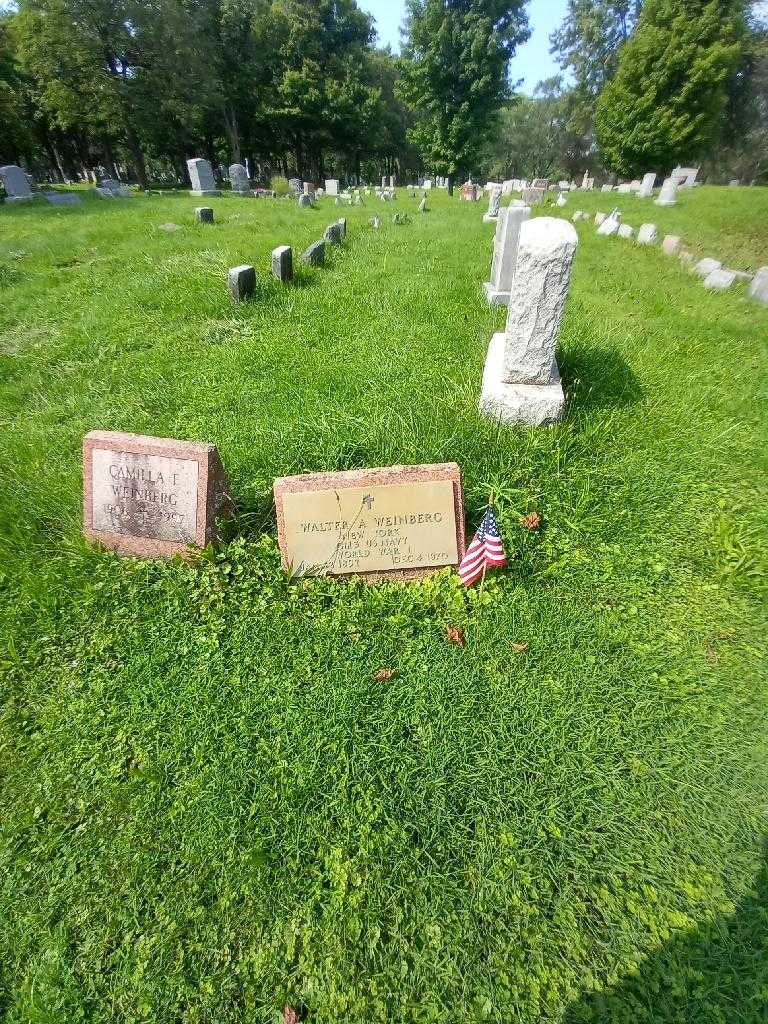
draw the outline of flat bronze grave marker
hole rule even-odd
[[[279,541],[284,567],[294,575],[362,575],[371,580],[384,578],[409,579],[421,577],[441,566],[457,566],[464,552],[464,519],[460,469],[456,463],[402,466],[278,478],[274,485]]]
[[[185,553],[191,544],[202,548],[216,539],[216,519],[230,512],[230,503],[224,471],[215,445],[117,432],[91,431],[83,440],[84,509],[84,535],[120,553],[149,557]]]

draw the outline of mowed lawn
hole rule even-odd
[[[494,227],[480,223],[485,207],[432,192],[427,216],[402,188],[396,203],[302,211],[288,201],[213,199],[215,226],[193,224],[194,199],[184,195],[0,209],[0,570],[2,731],[0,749],[0,1018],[11,1023],[277,1024],[287,1003],[317,1024],[379,1022],[764,1022],[768,1016],[768,882],[764,863],[768,775],[766,406],[768,310],[748,300],[744,286],[709,294],[678,260],[582,225],[559,355],[570,406],[555,429],[504,429],[476,415],[486,345],[506,312],[483,303]],[[462,466],[471,532],[493,488],[511,568],[467,592],[449,570],[412,585],[285,579],[280,568],[270,487],[275,475],[450,459]],[[95,427],[217,443],[239,508],[228,546],[185,563],[119,559],[81,541],[81,438]],[[667,210],[632,197],[578,193],[564,211],[621,208],[630,224],[652,221],[694,250],[747,270],[768,262],[768,189],[701,188]],[[301,267],[288,288],[268,278],[270,249],[287,242],[298,255],[338,215],[349,218],[348,238],[321,269]],[[226,268],[247,261],[261,274],[256,301],[234,308],[226,295]],[[445,640],[447,625],[465,630],[465,647]],[[519,519],[537,510],[542,528],[525,531]],[[394,210],[410,212],[410,224],[392,225]]]

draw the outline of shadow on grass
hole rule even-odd
[[[568,395],[571,412],[578,413],[595,409],[636,404],[644,395],[631,366],[617,349],[611,347],[601,348],[590,347],[570,349],[558,360],[564,387]]]
[[[768,863],[764,862],[751,891],[742,901],[733,915],[719,918],[695,932],[668,943],[644,962],[636,975],[600,994],[590,995],[568,1008],[563,1024],[583,1024],[587,1022],[649,1024],[764,1024],[768,1019]]]

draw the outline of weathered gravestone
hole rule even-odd
[[[719,268],[712,271],[704,280],[704,286],[711,290],[723,291],[731,287],[737,277],[734,272],[726,268]]]
[[[756,301],[764,305],[768,305],[768,266],[763,266],[757,270],[751,283],[748,290],[749,296]]]
[[[195,220],[199,223],[214,223],[214,210],[210,207],[195,207]]]
[[[657,239],[657,229],[654,223],[645,223],[639,228],[637,240],[639,244],[652,245],[656,243]]]
[[[677,186],[674,179],[670,177],[664,180],[659,195],[655,201],[658,206],[670,206],[676,204]]]
[[[681,241],[680,236],[668,235],[664,237],[662,244],[662,251],[668,255],[676,255],[680,249]]]
[[[609,237],[617,235],[621,221],[621,214],[618,209],[614,209],[609,216],[604,219],[599,225],[597,231],[597,235]]]
[[[325,194],[332,196],[337,196],[339,191],[339,181],[336,179],[325,179]]]
[[[597,211],[594,216],[594,224],[600,226],[606,219],[607,215],[601,211]]]
[[[570,282],[573,259],[578,242],[576,230],[569,222],[558,218],[542,217],[525,221],[520,228],[516,273],[512,279],[505,331],[494,334],[489,347],[485,366],[480,407],[481,413],[504,422],[536,425],[554,422],[561,417],[565,399],[555,356],[555,349]]]
[[[699,169],[699,167],[685,167],[677,166],[671,173],[671,178],[678,187],[694,187]]]
[[[187,160],[187,166],[190,179],[192,185],[191,194],[197,196],[217,196],[221,194],[216,184],[211,165],[207,160],[200,158]]]
[[[342,240],[346,238],[347,230],[347,220],[344,216],[338,219],[337,223],[340,227]]]
[[[706,279],[713,271],[722,269],[722,262],[712,258],[705,258],[696,263],[693,271],[699,276]]]
[[[74,193],[59,192],[53,191],[47,191],[42,194],[46,201],[52,205],[78,205],[81,201],[80,196]]]
[[[556,206],[559,208],[564,208],[567,204],[567,199],[563,191],[558,196],[556,202]]]
[[[632,239],[634,236],[634,229],[630,225],[626,224],[620,224],[617,232],[619,237],[626,239]]]
[[[494,241],[493,256],[489,281],[484,283],[484,287],[487,299],[490,304],[507,305],[509,301],[511,283],[515,273],[521,225],[530,218],[530,207],[508,207],[500,211]]]
[[[302,190],[302,179],[295,177],[293,177],[288,180],[290,191],[298,195]]]
[[[6,193],[6,202],[23,202],[34,198],[28,179],[22,168],[16,165],[10,164],[0,167],[0,177]]]
[[[533,186],[530,188],[526,188],[522,190],[521,195],[522,201],[525,206],[532,206],[539,205],[543,200],[545,194],[545,190],[539,187]]]
[[[639,198],[651,198],[655,186],[656,176],[656,172],[649,172],[643,176],[638,193]]]
[[[549,179],[543,178],[534,178],[532,182],[531,187],[537,189],[547,190],[549,186]]]
[[[312,195],[305,193],[298,196],[298,206],[301,208],[310,208],[314,207],[314,203]]]
[[[442,566],[457,566],[464,552],[464,516],[460,469],[455,463],[430,465],[400,466],[279,478],[274,483],[279,542],[284,568],[293,575],[363,575],[369,582],[384,578],[407,579],[418,578]]]
[[[245,301],[254,295],[256,278],[254,267],[250,265],[242,265],[232,268],[228,272],[228,288],[230,296],[233,302],[238,302]]]
[[[275,278],[280,281],[286,283],[292,281],[293,275],[292,248],[286,244],[273,249],[271,257],[271,263],[272,273]]]
[[[473,202],[476,200],[477,192],[477,188],[475,184],[471,182],[468,182],[461,186],[460,195],[460,200]]]
[[[235,163],[229,166],[228,174],[232,193],[238,195],[249,196],[252,194],[248,174],[246,169],[241,163]]]
[[[423,213],[429,212],[428,211],[426,194],[421,200],[418,205],[418,212]]]
[[[321,239],[310,244],[301,257],[302,262],[315,266],[323,265],[325,260],[325,242]]]
[[[483,223],[491,222],[495,223],[499,215],[500,205],[502,192],[500,187],[494,187],[489,192],[489,200],[487,212],[483,215]]]
[[[84,510],[84,535],[120,553],[146,557],[169,556],[186,552],[190,544],[201,548],[218,539],[216,521],[230,513],[232,506],[225,475],[216,446],[126,433],[92,431],[85,436],[83,444]]]
[[[325,241],[332,245],[340,244],[342,237],[342,230],[339,222],[334,222],[325,229],[324,236]]]

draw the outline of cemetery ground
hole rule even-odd
[[[316,1022],[764,1021],[768,1015],[766,833],[766,416],[768,310],[748,300],[743,285],[712,294],[675,258],[578,224],[580,240],[558,357],[569,399],[565,422],[551,429],[501,429],[476,414],[486,349],[506,310],[484,304],[494,226],[480,223],[485,207],[432,191],[425,216],[401,187],[395,203],[299,210],[292,202],[214,197],[215,225],[193,224],[194,198],[182,195],[0,209],[2,744],[0,851],[0,1015],[9,1022],[277,1022],[288,1003]],[[412,585],[286,578],[279,566],[271,488],[276,475],[450,459],[462,466],[470,536],[492,490],[511,567],[468,591],[449,570]],[[88,547],[81,535],[81,437],[94,427],[216,443],[239,510],[227,545],[184,562],[122,558]],[[666,210],[632,196],[575,193],[561,214],[619,207],[634,227],[649,220],[696,252],[747,270],[768,263],[768,190],[700,187]],[[320,268],[301,266],[297,256],[340,214],[349,218],[348,236]],[[226,268],[253,262],[260,278],[254,302],[230,305]],[[269,278],[269,251],[291,243],[298,277],[289,287]],[[394,211],[408,211],[411,223],[392,225]],[[520,523],[536,511],[539,529]]]

